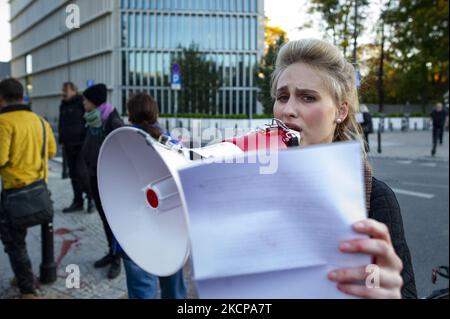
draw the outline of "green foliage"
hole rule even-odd
[[[192,44],[189,48],[185,48],[172,62],[180,65],[182,76],[182,89],[178,96],[178,113],[197,113],[212,114],[216,109],[216,93],[222,84],[222,80],[220,72],[215,72],[215,64],[211,61],[206,60],[205,55],[201,53],[196,45]]]
[[[310,14],[319,13],[323,20],[325,32],[332,40],[335,45],[341,48],[343,53],[346,58],[350,59],[351,55],[349,49],[358,39],[365,28],[366,28],[365,21],[367,17],[367,9],[369,4],[369,0],[311,0],[311,6],[309,10]],[[358,13],[355,26],[355,5],[356,4]],[[307,21],[306,24],[311,23]]]
[[[406,99],[412,102],[418,102],[424,105],[435,99],[441,100],[444,93],[448,91],[449,45],[449,23],[449,4],[447,0],[400,0],[398,5],[387,11],[387,22],[392,31],[390,38],[391,46],[390,51],[393,63],[401,72],[396,73],[399,95],[400,99]]]
[[[449,14],[449,5],[447,0],[401,0],[394,2],[385,12],[385,22],[386,44],[384,70],[384,81],[385,103],[391,103],[402,104],[407,102],[420,104],[424,106],[434,101],[442,101],[444,93],[448,91],[449,63],[449,42],[448,38]],[[366,103],[377,103],[377,87],[379,60],[375,57],[368,61],[369,74],[363,79],[361,93]]]
[[[281,34],[275,43],[269,43],[266,53],[263,57],[256,70],[255,74],[256,84],[259,89],[258,100],[262,103],[264,112],[266,114],[272,114],[273,107],[274,101],[271,94],[271,77],[275,67],[276,58],[279,50],[283,44],[287,41],[284,35],[285,34]]]

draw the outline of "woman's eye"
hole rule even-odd
[[[305,101],[307,103],[311,103],[316,101],[316,98],[313,96],[303,95],[305,96],[302,96],[303,101]]]
[[[282,96],[278,96],[277,100],[281,102],[287,102],[289,99],[289,97],[285,95],[280,95]]]

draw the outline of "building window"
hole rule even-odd
[[[251,48],[251,18],[247,17],[245,19],[245,33],[244,46],[244,50],[250,50]]]
[[[237,19],[236,17],[232,17],[231,24],[231,33],[230,31],[231,36],[231,40],[230,47],[227,49],[236,50],[237,36],[238,31],[237,28]]]
[[[129,62],[129,80],[128,82],[130,86],[134,86],[135,84],[134,77],[136,72],[135,63],[135,54],[132,52],[130,52],[129,55],[128,64]]]
[[[164,31],[163,29],[164,35],[164,48],[170,48],[170,41],[172,37],[171,36],[170,31],[171,33],[170,24],[170,18],[174,18],[173,17],[169,15],[165,15],[164,18]]]
[[[149,47],[151,48],[155,48],[156,46],[156,32],[155,19],[156,19],[154,14],[150,14],[149,18],[150,20],[150,25],[149,29],[150,37]]]
[[[158,48],[162,48],[163,46],[163,18],[161,14],[157,15],[157,28],[156,28],[158,32],[157,35],[157,46]]]
[[[142,18],[143,20],[143,41],[143,47],[145,48],[149,48],[149,27],[148,23],[149,17],[147,14],[143,14]]]
[[[156,70],[156,58],[155,53],[150,53],[150,81],[149,85],[152,86],[156,86],[155,72]]]
[[[229,33],[228,32],[224,32],[223,25],[223,17],[221,16],[216,18],[217,28],[217,49],[221,50],[224,48],[223,45],[223,40],[225,33]]]
[[[172,16],[174,15],[170,16],[170,21],[171,25],[170,26],[171,34],[170,38],[171,40],[170,47],[172,48],[176,48],[178,45],[178,33],[176,23],[178,19],[179,21],[179,16]]]
[[[128,45],[128,28],[127,30],[128,23],[127,14],[122,14],[122,24],[121,29],[122,27],[122,32],[121,41],[122,47],[127,47]]]
[[[138,52],[137,54],[136,52],[136,81],[135,85],[138,86],[140,86],[142,82],[141,80],[143,68],[142,70],[142,53]]]
[[[126,56],[126,52],[122,52],[122,58],[121,56],[122,62],[122,81],[123,85],[127,85],[127,65]]]
[[[242,50],[243,48],[243,37],[244,31],[243,20],[243,16],[242,18],[241,16],[237,18],[238,23],[237,28],[237,48],[238,50]]]
[[[224,17],[225,24],[224,27],[224,42],[223,49],[228,50],[232,49],[231,48],[230,42],[230,38],[233,37],[232,31],[230,29],[230,18],[231,17],[228,16]]]
[[[128,39],[130,48],[134,48],[135,46],[135,24],[134,15],[135,14],[131,13],[128,18],[129,23],[128,32]]]
[[[142,48],[142,31],[141,33],[142,27],[141,20],[141,16],[138,12],[138,14],[136,14],[136,21],[135,25],[136,29],[136,47],[138,48]]]

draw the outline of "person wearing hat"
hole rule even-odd
[[[121,270],[121,259],[114,246],[113,235],[106,218],[100,199],[97,177],[97,162],[101,146],[105,138],[114,130],[124,125],[122,120],[117,111],[112,105],[107,103],[107,87],[103,84],[97,84],[90,87],[83,92],[85,113],[84,116],[87,126],[87,132],[83,147],[83,156],[89,171],[91,189],[95,204],[101,218],[108,243],[109,249],[107,255],[95,262],[94,267],[98,268],[110,265],[108,273],[108,278],[113,279],[119,275]]]

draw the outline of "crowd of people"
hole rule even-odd
[[[301,131],[301,146],[356,140],[361,142],[363,155],[369,153],[368,134],[373,132],[370,115],[367,108],[360,108],[355,81],[355,69],[344,58],[337,48],[324,41],[309,39],[290,42],[283,46],[278,55],[273,76],[274,117],[283,121],[288,127]],[[103,140],[114,130],[125,125],[116,108],[107,102],[107,87],[103,84],[92,85],[80,95],[74,83],[68,82],[63,85],[63,99],[61,103],[58,130],[58,139],[67,160],[73,193],[73,201],[62,213],[83,212],[86,199],[86,212],[91,213],[95,207],[101,219],[108,245],[108,253],[93,263],[94,267],[109,267],[107,278],[113,279],[120,275],[123,260],[129,298],[156,299],[158,279],[163,298],[187,298],[182,269],[170,277],[157,277],[146,272],[130,259],[120,246],[109,226],[100,199],[97,178],[97,160]],[[405,239],[400,208],[393,192],[386,184],[372,176],[372,169],[366,157],[364,167],[366,203],[369,218],[354,225],[355,232],[368,235],[368,239],[357,239],[341,243],[340,248],[343,253],[356,253],[371,255],[375,264],[379,266],[381,275],[380,289],[369,289],[363,285],[366,274],[363,267],[352,269],[338,269],[329,273],[329,280],[336,282],[337,288],[349,295],[367,298],[417,298],[410,253]],[[38,180],[47,180],[46,174],[40,169],[42,163],[47,171],[48,159],[56,155],[56,142],[50,125],[44,121],[47,139],[43,139],[40,119],[23,100],[23,87],[16,79],[7,79],[0,82],[0,172],[3,182],[3,193],[23,188]],[[0,233],[22,296],[35,296],[32,270],[25,243],[26,229],[17,229],[10,226],[7,212],[0,210]],[[158,123],[158,105],[149,94],[139,93],[129,98],[127,105],[129,124],[146,132],[157,139],[162,134],[168,135]],[[431,114],[434,122],[433,137],[433,156],[438,141],[442,144],[442,114],[438,108]],[[44,158],[40,153],[42,143],[46,143]]]
[[[58,127],[58,140],[67,161],[73,193],[73,202],[61,211],[65,214],[84,211],[84,193],[86,201],[86,213],[92,213],[95,207],[101,219],[108,245],[108,253],[92,264],[96,268],[109,266],[107,277],[112,280],[120,275],[123,260],[126,272],[128,294],[130,298],[143,299],[153,299],[157,297],[157,281],[159,280],[162,298],[179,299],[186,298],[186,289],[182,270],[169,277],[157,277],[147,273],[132,261],[121,248],[109,226],[100,198],[97,179],[97,160],[101,146],[107,135],[117,128],[125,125],[116,108],[107,102],[107,87],[103,84],[92,85],[80,95],[74,82],[65,82],[62,88],[63,97],[60,107]],[[31,263],[26,246],[27,227],[12,225],[10,215],[15,213],[13,208],[11,212],[4,210],[3,194],[19,191],[28,191],[30,185],[41,180],[48,181],[48,159],[56,156],[57,150],[56,141],[50,124],[33,112],[28,104],[24,103],[24,90],[22,84],[11,77],[0,82],[0,175],[2,179],[2,203],[0,211],[0,235],[15,276],[14,281],[20,291],[20,298],[38,298]],[[128,103],[130,123],[156,137],[164,133],[162,128],[157,124],[158,116],[158,107],[153,98],[145,94],[137,94]],[[40,123],[41,119],[45,124],[46,139],[43,138],[43,128]],[[45,155],[41,157],[41,146],[44,142]]]

